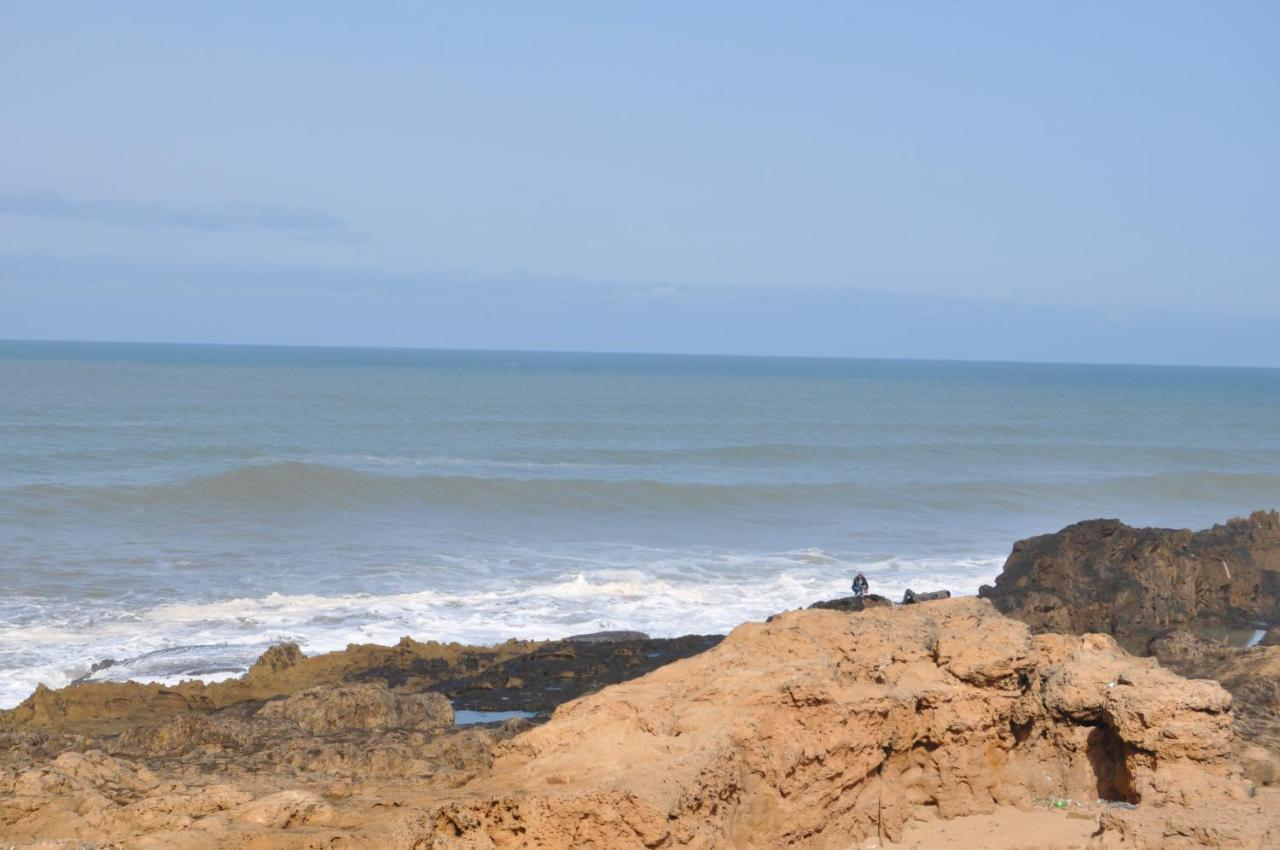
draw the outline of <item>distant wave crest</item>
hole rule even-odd
[[[1266,508],[1280,502],[1280,475],[1264,473],[1183,472],[1120,476],[1098,480],[1042,481],[837,482],[829,483],[745,484],[661,481],[637,478],[618,480],[572,477],[489,477],[429,474],[386,474],[314,463],[287,461],[244,466],[224,473],[166,484],[85,487],[49,484],[27,485],[0,492],[0,508],[19,513],[61,512],[65,510],[100,511],[308,509],[352,511],[413,507],[495,514],[633,513],[638,515],[693,514],[795,508],[836,509],[859,508],[947,510],[970,509],[1029,510],[1117,503],[1154,505],[1211,498]]]

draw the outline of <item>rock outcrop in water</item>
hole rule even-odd
[[[1196,624],[1238,624],[1280,621],[1280,513],[1259,511],[1244,519],[1235,519],[1202,531],[1133,528],[1115,520],[1094,520],[1075,524],[1058,532],[1017,542],[994,586],[984,586],[978,595],[991,600],[1001,611],[1031,625],[1037,631],[1072,633],[1100,632],[1115,635],[1140,649],[1152,638],[1171,629]]]
[[[717,647],[565,704],[541,727],[517,720],[497,729],[447,728],[448,710],[440,696],[377,682],[304,690],[287,697],[134,721],[121,733],[95,734],[27,722],[0,733],[0,844],[52,840],[134,848],[349,848],[467,850],[482,848],[842,848],[913,836],[914,825],[957,818],[986,818],[987,847],[1014,846],[992,831],[1021,806],[1040,827],[1020,848],[1112,848],[1269,847],[1280,843],[1280,807],[1269,789],[1254,798],[1232,759],[1230,696],[1215,683],[1185,681],[1151,660],[1130,657],[1105,636],[1038,635],[975,598],[857,612],[806,610],[739,627]],[[1093,801],[1101,797],[1116,803],[1078,806],[1078,843],[1063,843],[1065,816],[1044,807],[1045,799]],[[270,662],[295,666],[284,649]]]

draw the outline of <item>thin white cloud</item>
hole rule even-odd
[[[182,228],[213,232],[248,231],[255,230],[310,237],[350,237],[348,222],[328,212],[314,208],[246,202],[206,204],[184,204],[116,199],[73,199],[55,192],[34,193],[0,193],[0,214],[102,223],[112,225],[143,228]]]
[[[642,298],[661,299],[679,298],[683,296],[684,292],[676,286],[668,285],[663,285],[642,290],[636,293],[637,296]]]

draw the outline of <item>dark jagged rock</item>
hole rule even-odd
[[[650,639],[649,635],[638,631],[614,630],[616,631],[603,631],[569,636],[563,639],[568,642],[583,643],[611,643],[640,640],[641,641]]]
[[[978,595],[991,600],[1002,612],[1028,623],[1034,630],[1074,633],[1105,632],[1139,645],[1170,629],[1193,624],[1237,625],[1280,620],[1280,513],[1260,512],[1200,531],[1130,527],[1117,520],[1093,520],[1074,524],[1056,533],[1017,542],[994,586],[983,586]]]
[[[869,608],[882,607],[891,607],[893,603],[886,597],[874,594],[869,594],[862,597],[851,596],[817,602],[809,606],[810,609],[823,609],[850,612],[860,612]]]
[[[949,590],[944,590],[925,592],[916,592],[908,588],[904,594],[903,600],[902,604],[906,605],[951,598],[951,594]]]
[[[556,641],[473,674],[436,682],[430,688],[449,697],[456,709],[482,711],[510,711],[548,712],[562,703],[607,686],[638,677],[671,662],[698,654],[718,644],[724,637],[719,635],[692,635],[670,639],[632,639],[601,641]],[[370,671],[370,675],[384,680],[388,677],[380,671]]]

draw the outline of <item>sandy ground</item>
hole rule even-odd
[[[971,816],[910,825],[905,830],[901,842],[863,842],[851,846],[864,850],[878,850],[882,847],[903,850],[943,850],[947,848],[961,848],[977,850],[1079,850],[1088,846],[1090,838],[1098,828],[1098,811],[1096,807],[1075,808],[1065,811],[1037,807],[1029,811],[1002,807],[993,814]]]

